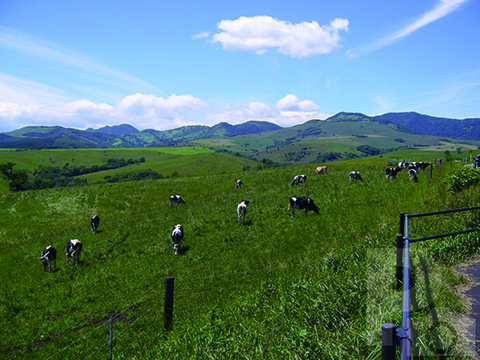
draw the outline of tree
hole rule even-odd
[[[13,172],[13,166],[17,165],[16,164],[11,162],[7,162],[6,164],[0,164],[0,173],[2,173],[8,180],[9,178]]]

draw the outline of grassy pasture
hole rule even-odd
[[[200,176],[214,174],[229,173],[240,170],[245,166],[256,167],[258,162],[224,153],[216,153],[212,150],[198,146],[193,147],[151,148],[74,149],[44,150],[25,150],[19,151],[4,149],[0,149],[0,163],[11,162],[17,164],[14,169],[30,172],[41,166],[50,166],[63,167],[67,162],[71,165],[91,167],[90,166],[106,164],[109,158],[137,159],[144,157],[146,162],[113,170],[94,173],[82,176],[90,182],[102,181],[105,176],[140,170],[150,169],[158,172],[168,178],[175,170],[179,176]],[[8,183],[3,177],[0,181],[0,193],[8,192]]]
[[[205,162],[202,176],[178,177],[154,181],[108,184],[4,194],[0,196],[0,272],[1,356],[10,359],[63,359],[106,358],[108,353],[108,319],[114,315],[114,357],[118,359],[255,358],[381,359],[378,334],[382,323],[401,323],[401,294],[392,290],[394,267],[394,243],[400,212],[411,213],[442,210],[449,207],[478,205],[478,190],[454,196],[445,195],[441,179],[458,164],[446,164],[434,168],[432,180],[422,172],[416,184],[410,182],[406,173],[400,173],[395,181],[387,182],[384,175],[385,158],[377,157],[329,164],[329,175],[313,175],[315,165],[222,174]],[[441,317],[466,312],[459,299],[447,285],[463,283],[464,279],[451,273],[447,267],[420,253],[416,257],[418,275],[413,295],[417,301],[414,323],[420,334],[415,349],[419,355],[434,354],[438,342],[450,354],[459,356],[458,337],[447,328],[432,336],[432,313],[424,309],[425,304],[442,310]],[[166,276],[175,277],[174,325],[171,333],[163,334],[163,282]],[[286,209],[290,196],[309,196],[322,208],[319,215],[297,211],[294,220]],[[67,242],[76,237],[85,245],[79,267],[65,264],[64,249]],[[58,251],[57,271],[45,274],[38,258],[45,245],[55,245]],[[460,217],[439,225],[423,219],[415,230],[420,235],[433,229],[447,231],[470,220]],[[179,222],[184,226],[186,233],[182,255],[174,256],[170,238],[171,229]],[[238,226],[236,207],[244,199],[251,200],[245,226]],[[100,233],[91,234],[88,219],[94,214],[101,216]],[[307,186],[290,186],[294,174],[308,174]],[[179,193],[188,203],[170,208],[167,197]],[[347,174],[352,170],[360,170],[365,181],[351,184]],[[235,179],[243,179],[244,188],[234,189]],[[435,298],[435,304],[430,303],[426,293]],[[431,278],[424,278],[425,268]]]

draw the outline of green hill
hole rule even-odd
[[[161,131],[150,129],[139,131],[126,124],[94,130],[83,131],[59,127],[28,127],[5,134],[0,139],[0,148],[48,148],[52,149],[111,148],[136,148],[186,146],[201,146],[250,158],[260,161],[266,159],[288,166],[350,159],[375,154],[406,149],[427,148],[443,149],[448,146],[453,149],[464,147],[475,149],[480,145],[480,119],[457,120],[436,118],[415,113],[392,113],[371,117],[363,114],[341,112],[325,120],[311,120],[299,125],[283,128],[269,122],[251,121],[236,126],[223,122],[210,127],[201,125],[180,127],[176,129]]]

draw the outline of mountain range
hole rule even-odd
[[[313,119],[302,124],[283,128],[273,123],[254,120],[235,125],[222,122],[213,126],[194,125],[163,131],[149,129],[140,131],[131,125],[124,124],[93,129],[81,130],[56,126],[29,126],[7,133],[0,133],[0,148],[100,148],[123,147],[158,147],[184,145],[203,146],[257,158],[274,158],[283,163],[298,163],[298,152],[313,153],[315,158],[308,158],[309,162],[318,161],[318,154],[332,152],[355,153],[359,145],[369,145],[382,151],[420,146],[431,146],[439,143],[440,138],[450,138],[468,141],[480,141],[480,118],[458,120],[454,119],[434,117],[413,112],[391,113],[375,116],[368,116],[363,114],[341,112],[325,120]],[[288,153],[293,153],[290,160]]]

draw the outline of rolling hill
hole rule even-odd
[[[477,147],[480,140],[480,119],[471,119],[459,120],[433,117],[412,112],[406,113],[390,113],[373,117],[358,113],[349,113],[341,112],[325,120],[313,119],[302,124],[286,128],[268,122],[252,121],[237,125],[233,125],[223,122],[210,127],[201,125],[187,126],[164,131],[149,129],[140,131],[130,125],[107,126],[96,130],[90,129],[85,131],[57,126],[31,126],[0,135],[0,148],[59,148],[68,149],[91,148],[132,148],[178,146],[201,146],[258,160],[267,159],[286,165],[314,163],[346,159],[398,150],[425,147],[441,147],[455,139],[462,140],[461,144]],[[458,140],[453,146],[458,146]]]

